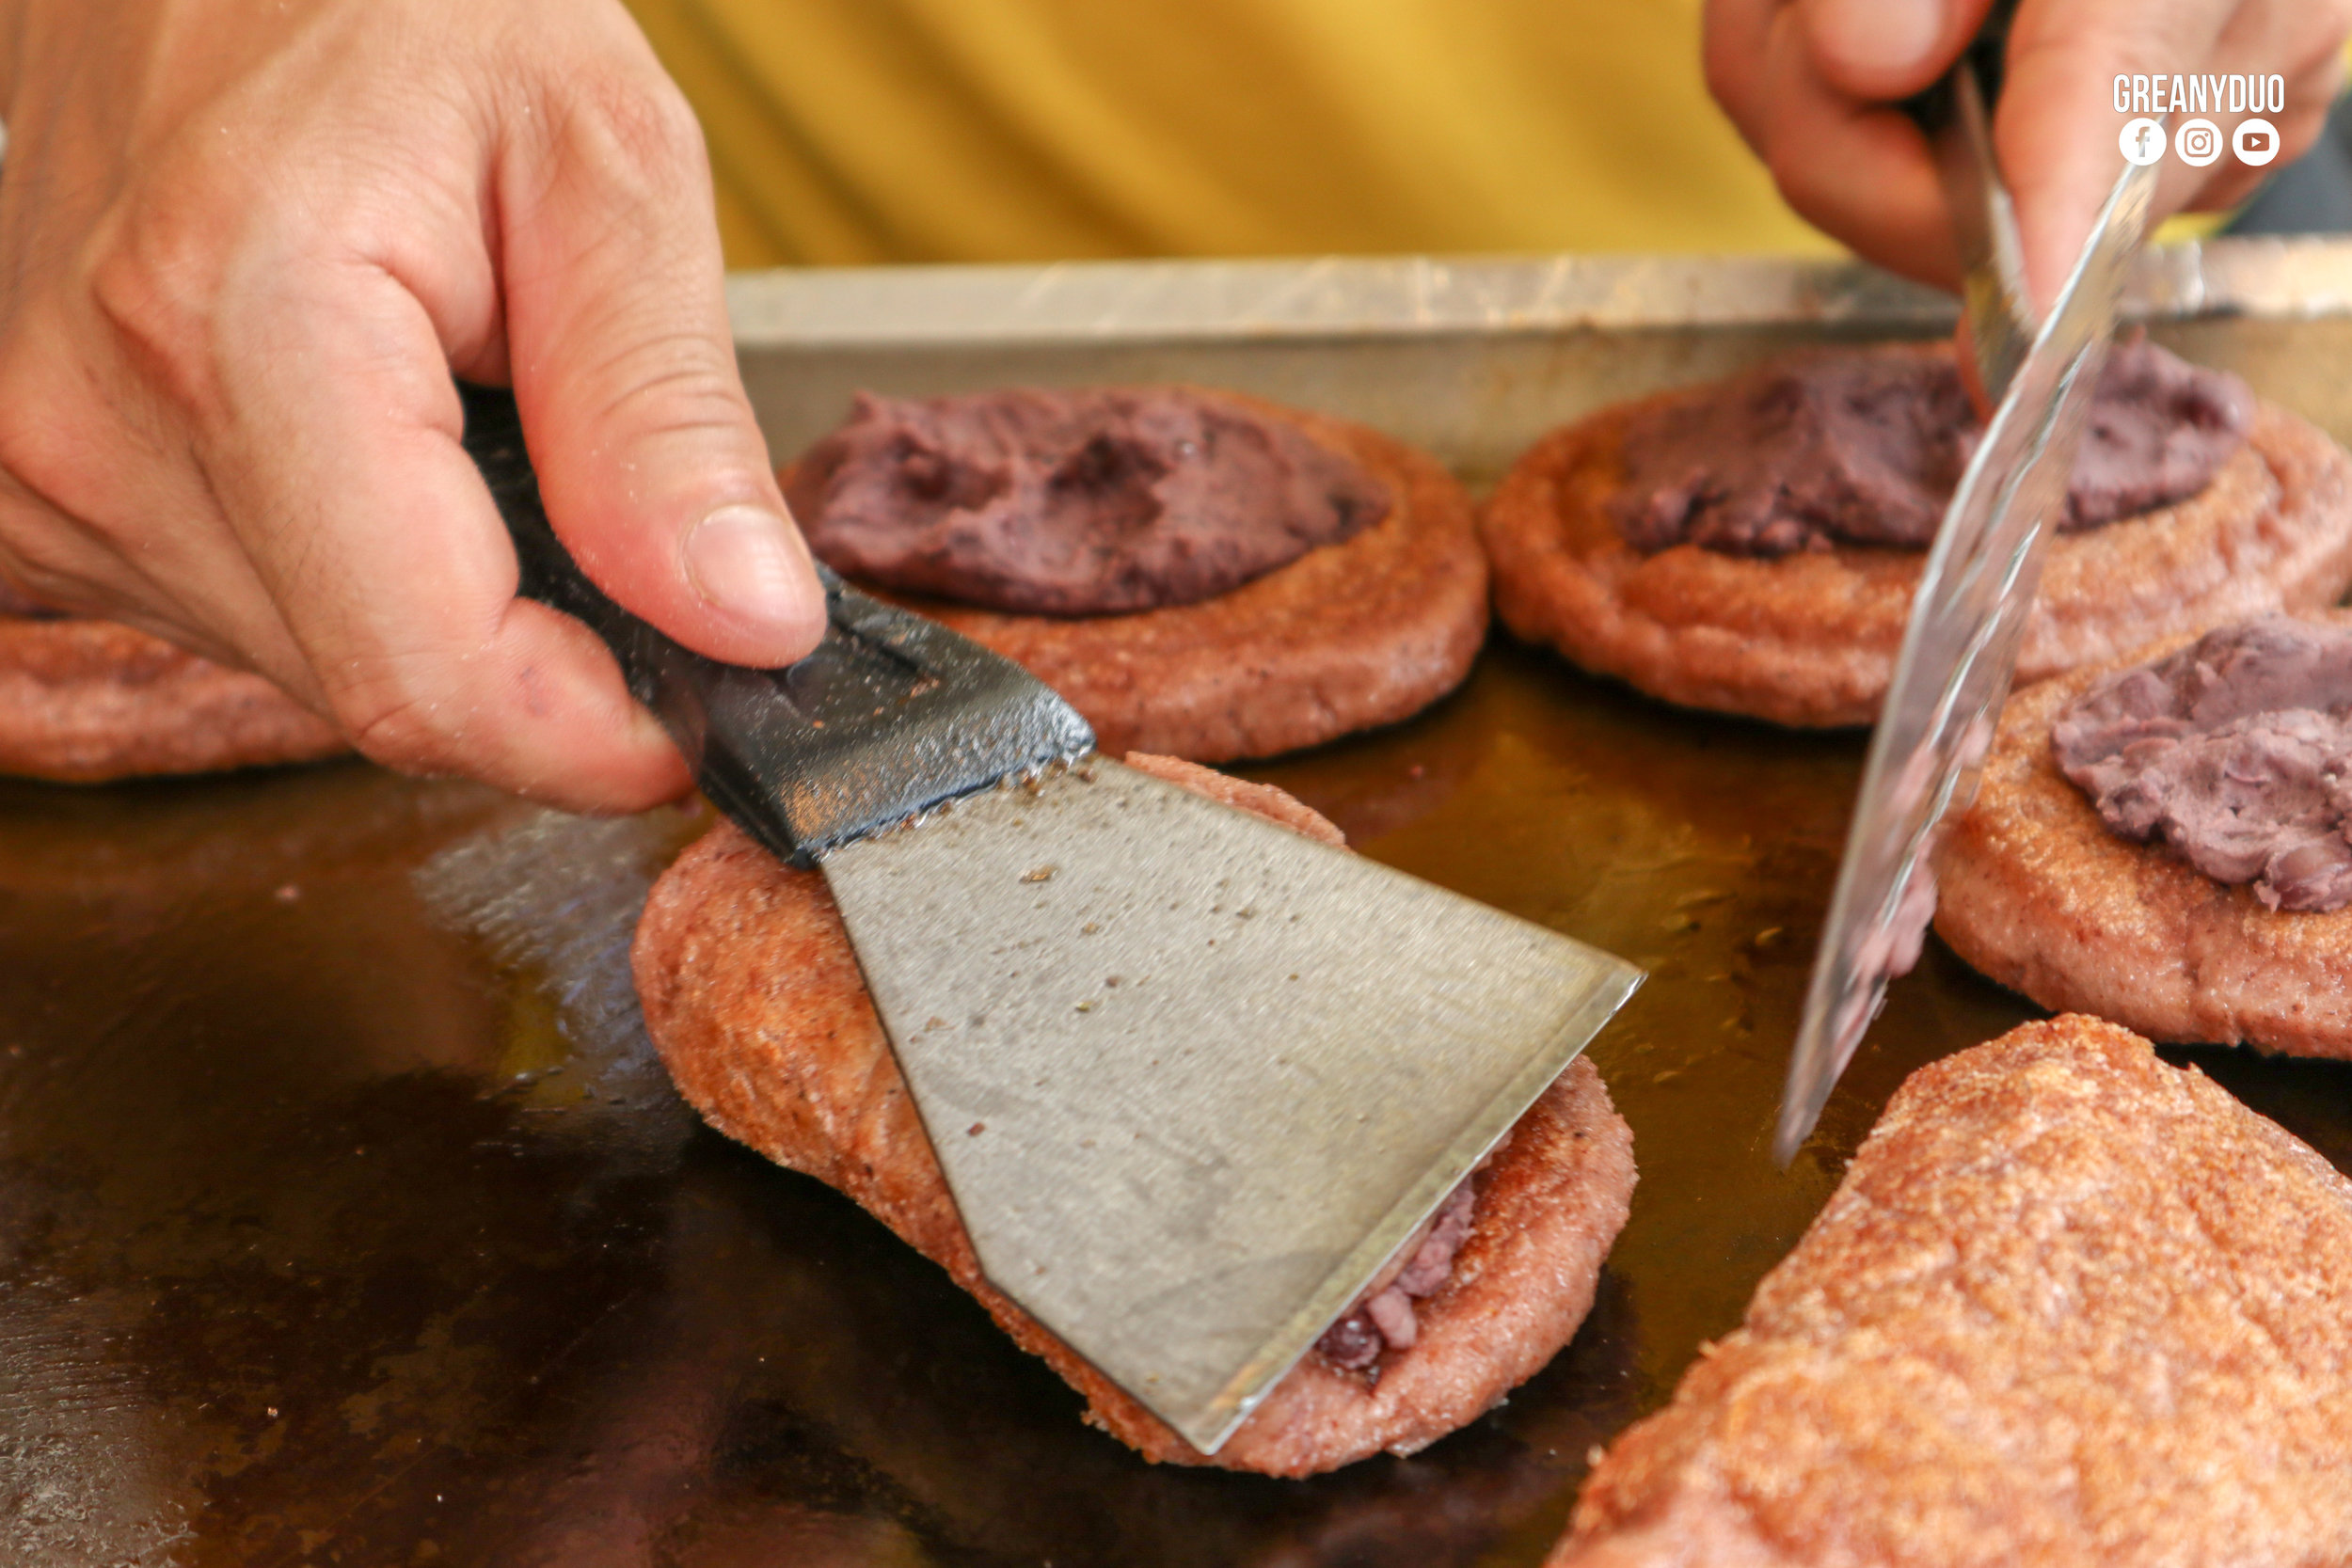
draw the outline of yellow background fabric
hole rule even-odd
[[[1699,64],[1700,0],[629,0],[643,25],[705,121],[731,266],[1164,256],[1625,250],[1829,254],[1836,247],[1791,214],[1706,92]]]

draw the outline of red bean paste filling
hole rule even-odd
[[[1383,1354],[1410,1350],[1419,1340],[1415,1303],[1435,1294],[1451,1277],[1455,1256],[1472,1229],[1476,1198],[1473,1180],[1465,1179],[1444,1201],[1417,1237],[1400,1250],[1397,1259],[1316,1342],[1313,1352],[1326,1362],[1343,1370],[1369,1372],[1376,1379]],[[1480,1166],[1481,1170],[1502,1150],[1500,1146]]]
[[[1950,356],[1846,349],[1804,355],[1741,375],[1712,394],[1677,400],[1633,415],[1622,437],[1626,478],[1606,507],[1627,543],[1647,553],[1688,543],[1727,554],[1769,558],[1846,545],[1925,548],[1930,543],[1982,431]],[[2200,493],[2243,443],[2254,399],[2239,377],[2190,365],[2143,339],[2115,345],[2095,393],[2070,486],[2061,531],[2082,531],[2171,504]]]
[[[2271,910],[2335,911],[2352,898],[2352,631],[2276,616],[2212,632],[2171,656],[2102,679],[2063,709],[2053,725],[2053,744],[2061,770],[2091,798],[2107,828],[2133,842],[2161,843],[2217,881],[2245,884]]]
[[[1180,387],[1058,391],[1009,389],[971,396],[905,401],[861,392],[849,421],[813,447],[794,471],[788,498],[815,554],[849,578],[1010,612],[1070,616],[1120,613],[1198,602],[1228,592],[1323,546],[1344,542],[1388,515],[1388,491],[1350,458],[1321,446],[1295,426],[1226,399]]]

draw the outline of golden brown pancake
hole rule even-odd
[[[1817,1221],[1759,1287],[1740,1328],[1702,1354],[1667,1408],[1623,1433],[1593,1470],[1551,1568],[2312,1568],[2352,1561],[2352,1184],[2318,1154],[2198,1073],[2165,1066],[2138,1036],[2093,1019],[2069,1016],[2022,1028],[1916,1071],[1898,1093]]]
[[[1521,639],[1551,645],[1581,666],[1674,703],[1809,727],[1869,723],[1883,701],[1926,552],[1852,545],[1761,560],[1680,545],[1646,556],[1625,542],[1604,504],[1623,480],[1621,443],[1628,419],[1657,405],[1716,394],[1720,383],[1608,409],[1547,436],[1511,468],[1481,520],[1502,622]],[[2316,428],[2271,404],[2257,404],[2245,444],[2201,494],[2175,505],[2053,540],[2018,669],[2023,683],[2114,657],[2156,636],[2331,603],[2352,581],[2352,458]],[[1949,354],[1941,344],[1881,353]]]
[[[1939,936],[1974,968],[2047,1007],[2097,1013],[2163,1041],[2249,1044],[2298,1055],[2352,1057],[2352,910],[2300,913],[2266,909],[2250,887],[2219,883],[2159,845],[2136,844],[2110,832],[2090,799],[2058,769],[2051,742],[2051,724],[2066,704],[2107,673],[2161,657],[2193,639],[2185,634],[2019,692],[2007,705],[1974,808],[1949,830],[1937,856]],[[2323,618],[2345,625],[2352,615],[2338,610]]]
[[[1311,1354],[1282,1380],[1214,1458],[1200,1454],[985,1281],[866,989],[821,874],[789,869],[724,823],[688,850],[654,888],[636,939],[633,966],[649,1030],[680,1090],[714,1127],[782,1164],[848,1194],[976,1295],[1005,1332],[1087,1396],[1089,1420],[1152,1460],[1297,1476],[1327,1470],[1383,1450],[1408,1454],[1473,1419],[1549,1360],[1573,1335],[1591,1306],[1601,1262],[1624,1222],[1634,1178],[1630,1135],[1591,1064],[1581,1058],[1522,1117],[1506,1147],[1477,1176],[1474,1224],[1443,1287],[1417,1304],[1419,1342],[1386,1355],[1376,1380],[1333,1369]],[[1334,843],[1337,830],[1277,789],[1223,778],[1172,759],[1129,754],[1127,764]]]
[[[180,774],[315,760],[349,750],[340,732],[260,675],[223,668],[135,628],[103,621],[0,613],[0,772],[69,783],[100,783],[147,775]]]
[[[932,617],[1020,663],[1065,696],[1089,721],[1107,754],[1135,750],[1208,762],[1275,755],[1407,718],[1460,685],[1484,640],[1487,623],[1486,566],[1466,491],[1435,458],[1370,428],[1222,391],[1216,395],[1297,426],[1319,443],[1351,456],[1388,488],[1392,505],[1386,519],[1339,545],[1322,547],[1225,594],[1197,603],[1118,615],[1056,617],[1002,612],[864,587]]]

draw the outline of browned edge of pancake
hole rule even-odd
[[[1434,457],[1368,427],[1216,388],[1200,391],[1295,425],[1322,445],[1348,455],[1383,482],[1392,499],[1388,517],[1344,543],[1314,549],[1286,565],[1208,601],[1127,614],[1069,618],[1007,613],[860,585],[942,622],[1021,664],[1067,698],[1094,727],[1102,751],[1114,755],[1132,750],[1211,762],[1280,754],[1408,718],[1460,685],[1483,643],[1488,620],[1487,572],[1467,491]]]
[[[2219,883],[2162,846],[2135,844],[2108,831],[2091,800],[2058,768],[2049,731],[2061,707],[2106,674],[2161,657],[2194,640],[2184,634],[2022,691],[2007,705],[1973,809],[1950,829],[1937,855],[1937,934],[1972,967],[2046,1007],[2096,1014],[2166,1042],[2247,1043],[2296,1055],[2352,1057],[2352,909],[2323,912],[2279,911],[2264,908],[2251,887]],[[2352,611],[2306,617],[2352,626]]]
[[[1579,665],[1673,703],[1806,727],[1869,723],[1883,699],[1926,552],[1851,546],[1762,561],[1682,545],[1646,557],[1623,540],[1603,505],[1623,480],[1621,443],[1627,420],[1648,408],[1719,394],[1721,382],[1605,409],[1544,436],[1507,473],[1481,517],[1501,619],[1518,638],[1553,646]],[[2018,670],[2024,683],[2110,657],[2167,633],[2198,630],[2278,610],[2303,610],[2333,602],[2352,581],[2352,458],[2315,427],[2269,403],[2258,401],[2246,445],[2199,495],[2176,505],[2052,541]],[[1948,344],[1882,347],[1889,355],[1946,355]]]
[[[1667,1407],[1628,1429],[1596,1465],[1549,1568],[2092,1568],[2099,1564],[2341,1564],[2352,1551],[2345,1476],[2352,1464],[2352,1357],[2341,1327],[2352,1304],[2352,1185],[2314,1151],[2194,1069],[2168,1067],[2137,1035],[2072,1014],[2033,1023],[1917,1069],[1898,1091],[1818,1219],[1758,1287],[1737,1331],[1701,1352]]]
[[[38,619],[0,614],[0,772],[57,782],[95,784],[143,776],[193,773],[316,760],[350,750],[339,730],[258,674],[224,668],[128,626],[89,619]]]
[[[1330,1469],[1382,1450],[1409,1453],[1470,1421],[1548,1362],[1572,1337],[1590,1307],[1603,1259],[1626,1219],[1634,1175],[1630,1134],[1592,1065],[1581,1057],[1520,1120],[1508,1146],[1479,1176],[1474,1226],[1440,1291],[1417,1304],[1420,1342],[1390,1358],[1376,1384],[1309,1358],[1287,1375],[1214,1458],[1200,1454],[985,1281],[897,1066],[820,873],[791,871],[724,823],[690,848],[654,888],[636,938],[632,964],[649,1031],[682,1094],[722,1132],[842,1191],[948,1272],[1021,1347],[1041,1356],[1089,1401],[1089,1419],[1151,1459],[1295,1477]],[[1313,814],[1260,784],[1202,791],[1297,827]],[[1200,777],[1163,759],[1130,757],[1131,764],[1192,788]]]

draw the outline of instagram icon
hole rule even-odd
[[[2173,135],[2173,149],[2183,162],[2197,166],[2210,166],[2220,157],[2223,148],[2223,137],[2219,129],[2211,119],[2192,119],[2180,125]]]

